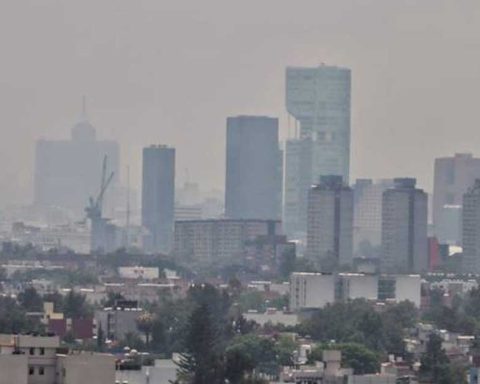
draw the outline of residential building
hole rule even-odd
[[[462,231],[463,235],[463,255],[462,268],[465,273],[480,273],[480,179],[476,179],[474,185],[463,195],[463,227]]]
[[[330,175],[341,175],[347,184],[349,180],[350,146],[351,81],[351,74],[349,69],[323,65],[314,68],[294,67],[288,67],[286,71],[286,107],[288,112],[300,126],[299,132],[295,134],[294,140],[287,143],[286,175],[285,192],[286,227],[290,234],[294,231],[305,231],[306,225],[304,220],[307,195],[308,187],[317,181],[319,176]]]
[[[353,187],[354,193],[354,229],[353,240],[354,255],[367,258],[378,257],[377,250],[381,245],[382,211],[382,197],[385,190],[393,186],[393,180],[382,180],[374,181],[371,179],[357,179]]]
[[[475,158],[471,153],[458,153],[453,156],[435,159],[434,174],[433,207],[433,222],[436,235],[441,243],[446,243],[454,245],[461,245],[461,234],[458,230],[458,220],[457,216],[445,211],[447,206],[457,206],[461,207],[463,203],[463,196],[474,183],[476,178],[480,178],[480,158]]]
[[[278,131],[278,119],[261,116],[239,116],[227,118],[226,167],[225,205],[226,217],[230,219],[249,219],[276,220],[281,218],[283,161],[281,152],[279,148]]]
[[[383,193],[382,206],[382,253],[381,266],[383,271],[395,273],[420,273],[428,270],[428,240],[427,236],[428,196],[424,191],[415,187],[417,181],[413,178],[395,178],[394,187],[387,190]]]
[[[331,270],[343,265],[351,265],[352,261],[353,219],[353,190],[344,184],[341,176],[322,176],[320,179],[320,184],[314,186],[310,189],[308,199],[308,213],[307,236],[306,254],[308,258],[317,263],[324,269]]]
[[[137,319],[144,313],[143,309],[139,307],[137,301],[127,300],[117,300],[113,307],[109,307],[95,311],[95,318],[97,326],[97,332],[101,327],[107,339],[114,340],[122,340],[127,333],[137,333]]]
[[[335,276],[332,274],[297,272],[291,274],[290,283],[290,296],[289,307],[291,311],[297,311],[303,309],[323,308],[326,304],[335,302]]]
[[[175,237],[174,256],[180,259],[186,260],[205,265],[212,263],[225,263],[234,260],[239,261],[243,263],[247,255],[246,250],[248,243],[253,241],[262,236],[276,237],[282,233],[280,221],[270,220],[241,220],[219,219],[211,219],[209,220],[199,220],[179,221],[175,222]]]
[[[84,219],[84,210],[88,203],[89,197],[96,197],[100,192],[100,183],[102,172],[101,165],[105,155],[108,159],[108,164],[114,175],[110,187],[105,196],[105,207],[108,214],[112,212],[115,204],[113,200],[119,188],[118,182],[119,174],[119,146],[117,142],[105,140],[97,140],[95,129],[88,119],[84,109],[78,122],[72,127],[70,139],[57,141],[40,139],[36,143],[34,182],[34,204],[43,207],[59,207],[66,211],[72,219]]]
[[[79,384],[84,383],[95,384],[114,383],[115,377],[115,359],[112,355],[91,353],[59,354],[60,341],[58,336],[41,336],[0,334],[0,384]]]
[[[144,148],[143,153],[143,175],[142,198],[142,224],[147,232],[144,238],[144,249],[150,253],[161,253],[168,254],[171,250],[173,242],[174,210],[175,178],[175,149],[162,145],[158,145]]]

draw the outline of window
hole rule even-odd
[[[45,348],[41,347],[40,350],[40,355],[45,355]]]
[[[44,367],[39,367],[39,375],[44,375]]]
[[[30,355],[34,355],[35,353],[35,348],[31,347],[30,346],[29,353]]]
[[[33,375],[34,373],[34,368],[33,367],[29,367],[29,375]]]

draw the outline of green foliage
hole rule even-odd
[[[66,318],[80,318],[89,317],[93,315],[93,310],[88,304],[84,295],[77,293],[72,290],[70,290],[64,299],[63,306],[63,311]]]
[[[453,298],[451,307],[443,305],[443,291],[439,289],[430,290],[430,308],[423,314],[423,320],[433,323],[438,329],[445,329],[451,332],[473,335],[480,333],[480,289],[473,289],[463,298],[459,296]]]
[[[191,314],[186,332],[185,345],[185,351],[181,356],[181,360],[179,364],[178,376],[179,382],[191,384],[218,384],[223,383],[223,362],[219,344],[219,339],[211,309],[208,303],[202,302]]]
[[[424,381],[441,384],[466,384],[466,372],[465,368],[456,364],[452,364],[449,360],[445,352],[442,348],[442,341],[441,337],[435,334],[431,334],[426,346],[426,350],[421,359],[420,376],[423,382]]]
[[[17,297],[18,301],[23,308],[28,312],[39,312],[43,311],[43,298],[39,295],[34,287],[28,287],[22,292]]]
[[[362,344],[371,349],[386,353],[394,353],[400,355],[404,353],[404,345],[405,329],[413,325],[417,317],[417,313],[412,303],[402,303],[388,307],[382,312],[376,312],[372,305],[366,301],[357,299],[349,302],[339,302],[328,305],[309,319],[303,322],[298,328],[300,334],[307,335],[320,342],[329,342],[334,339],[337,343],[357,343]]]
[[[309,355],[309,363],[311,364],[317,361],[322,361],[322,354],[323,350],[330,349],[340,350],[342,353],[342,366],[348,368],[352,368],[355,374],[371,374],[379,372],[381,359],[379,354],[361,344],[353,343],[344,343],[342,344],[321,344],[316,346]]]
[[[258,291],[248,291],[243,293],[238,296],[237,303],[238,307],[241,312],[246,312],[249,310],[256,310],[263,313],[266,309],[266,305],[264,297],[262,293]]]
[[[43,331],[43,326],[37,321],[27,317],[25,309],[20,306],[14,298],[0,296],[0,333],[13,333],[38,332]]]

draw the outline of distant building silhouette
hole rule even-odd
[[[352,261],[353,219],[353,193],[352,189],[343,183],[341,176],[322,176],[320,179],[320,184],[311,187],[308,197],[308,210],[307,243],[306,253],[308,258],[315,262],[319,263],[323,270],[327,270],[334,269],[339,266],[347,265],[351,265]]]
[[[227,118],[226,169],[225,210],[226,217],[230,219],[259,219],[266,220],[279,219],[281,214],[282,170],[282,153],[279,148],[278,133],[278,119],[260,116],[239,116]]]
[[[351,84],[351,73],[349,69],[331,66],[322,65],[314,68],[288,67],[286,71],[286,107],[288,112],[300,125],[299,135],[296,132],[295,138],[287,143],[287,154],[285,194],[285,223],[287,231],[291,234],[297,231],[305,231],[305,211],[308,187],[317,181],[318,176],[327,175],[340,175],[348,185],[349,179],[350,142]],[[310,149],[303,149],[307,145]]]
[[[428,270],[428,241],[427,237],[428,197],[424,191],[415,187],[417,179],[411,178],[395,178],[394,183],[394,188],[388,189],[383,193],[382,214],[382,267],[386,272],[401,273],[420,273]]]
[[[461,209],[463,202],[463,196],[469,188],[474,185],[475,179],[480,178],[480,158],[474,158],[470,153],[460,154],[456,153],[453,157],[435,158],[433,202],[433,221],[435,234],[441,243],[446,243],[456,245],[461,245]]]
[[[463,241],[463,253],[462,268],[465,273],[480,273],[480,179],[477,179],[472,187],[470,187],[463,197],[463,225],[462,229]]]
[[[175,181],[175,149],[163,145],[151,146],[143,149],[143,171],[142,194],[142,225],[148,231],[144,238],[144,247],[145,251],[153,253],[161,253],[166,254],[170,252],[173,245],[174,207]]]
[[[34,183],[34,203],[39,206],[48,207],[60,207],[70,212],[76,220],[85,217],[84,209],[87,205],[89,196],[98,196],[102,171],[101,165],[105,155],[108,157],[109,168],[114,172],[111,188],[112,193],[107,191],[108,196],[113,194],[118,183],[119,167],[119,147],[117,142],[111,141],[100,141],[96,139],[96,130],[89,121],[84,109],[79,120],[71,129],[71,140],[37,140],[36,145]],[[112,204],[107,195],[106,201],[107,207]]]

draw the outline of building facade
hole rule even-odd
[[[279,148],[278,131],[278,119],[261,116],[240,116],[227,118],[226,167],[225,210],[226,217],[232,219],[251,219],[276,220],[281,218],[283,161],[282,154]]]
[[[302,310],[321,308],[332,302],[360,299],[383,302],[395,302],[410,301],[418,308],[421,303],[421,275],[387,275],[352,273],[329,274],[315,273],[293,272],[290,279],[290,310],[294,312]]]
[[[370,179],[357,179],[353,187],[354,193],[354,254],[360,257],[377,257],[377,254],[365,254],[369,249],[374,251],[381,246],[382,214],[382,202],[383,192],[387,189],[393,186],[393,180],[382,180],[374,181]]]
[[[394,182],[394,187],[383,192],[382,221],[382,253],[381,266],[384,271],[399,273],[420,273],[428,270],[428,239],[427,235],[428,205],[428,196],[424,191],[415,187],[416,180],[412,178],[396,178]]]
[[[0,334],[0,384],[75,384],[88,383],[95,384],[114,383],[115,377],[115,359],[112,355],[93,353],[58,354],[60,341],[58,336],[41,336]]]
[[[316,68],[288,67],[286,71],[286,107],[289,115],[293,117],[300,128],[294,140],[287,144],[286,185],[286,193],[285,204],[290,204],[290,209],[286,208],[286,227],[290,231],[296,230],[300,231],[305,230],[302,206],[307,206],[301,199],[307,200],[307,189],[312,183],[316,183],[319,177],[325,175],[341,175],[348,184],[349,179],[350,145],[351,81],[351,73],[349,69],[331,66],[322,65]],[[298,199],[296,214],[293,213],[294,203]],[[301,173],[295,176],[299,169]],[[304,150],[305,145],[310,148]]]
[[[175,222],[175,240],[174,253],[175,257],[184,260],[189,260],[193,262],[205,265],[213,263],[232,262],[230,261],[244,262],[246,257],[252,253],[247,252],[249,243],[254,241],[261,237],[276,237],[282,233],[281,222],[273,220],[244,220],[213,219],[209,220],[201,220],[179,221]]]
[[[463,238],[463,253],[462,268],[465,273],[480,273],[480,179],[477,179],[474,184],[463,196],[463,226],[462,230]]]
[[[301,139],[290,139],[286,141],[285,148],[285,170],[284,203],[283,218],[285,225],[285,230],[288,235],[295,238],[302,238],[302,233],[306,233],[308,192],[312,182],[312,176],[310,171],[312,164],[312,140],[309,138]]]
[[[463,196],[470,187],[474,185],[475,179],[480,178],[480,158],[474,158],[472,154],[466,153],[462,154],[456,154],[451,157],[439,158],[435,159],[433,202],[433,222],[436,235],[441,243],[445,243],[453,245],[461,245],[462,236],[459,227],[459,216],[463,202]]]
[[[143,154],[143,171],[142,194],[142,225],[146,229],[147,233],[144,238],[144,250],[151,253],[170,253],[173,242],[174,210],[175,194],[175,149],[163,145],[144,147]]]
[[[352,261],[353,219],[353,190],[344,184],[340,176],[323,176],[318,185],[312,187],[309,192],[308,201],[308,214],[306,256],[311,260],[319,264],[322,269],[328,271],[344,265],[351,265]]]

